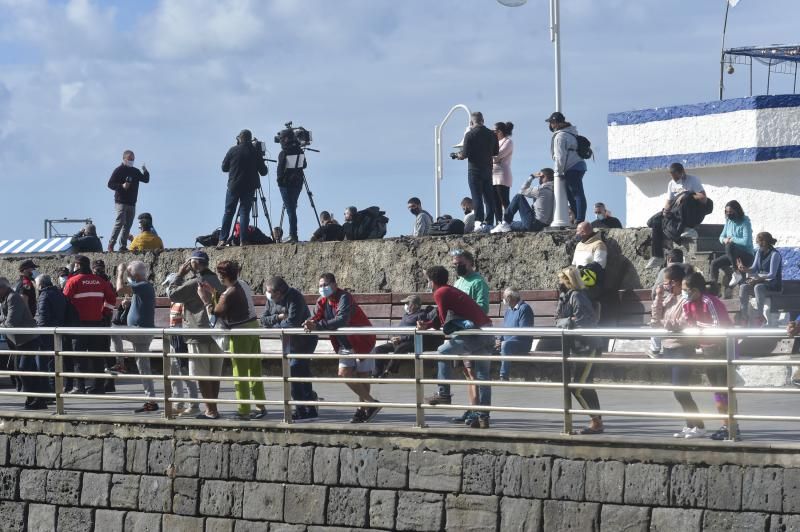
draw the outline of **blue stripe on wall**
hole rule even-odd
[[[749,110],[775,108],[796,107],[800,106],[800,95],[759,96],[725,100],[687,105],[648,109],[608,114],[608,126],[614,126],[631,125],[689,117],[726,113],[743,110]]]
[[[674,154],[661,156],[614,159],[609,160],[609,171],[616,173],[626,173],[662,169],[666,169],[672,162],[679,162],[688,168],[693,168],[729,164],[765,161],[793,158],[800,158],[800,145],[791,146],[748,148],[715,152],[707,152],[683,154]]]

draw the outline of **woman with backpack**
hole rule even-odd
[[[493,157],[493,170],[492,177],[494,193],[494,201],[496,217],[499,224],[502,219],[503,214],[510,203],[510,189],[512,185],[513,178],[511,170],[511,165],[514,147],[511,137],[514,126],[512,122],[497,122],[494,127],[494,132],[498,140],[499,146],[499,150],[497,155]]]
[[[558,283],[559,299],[555,317],[557,327],[568,329],[588,328],[595,327],[598,322],[598,316],[591,301],[586,293],[584,284],[577,267],[571,266],[560,271],[558,275]],[[593,337],[568,337],[570,354],[574,356],[582,356],[595,357],[600,355],[598,339]],[[598,396],[594,388],[571,388],[572,393],[583,410],[601,410]],[[593,380],[593,363],[572,363],[572,383],[591,384]],[[592,414],[590,424],[578,433],[585,435],[602,434],[604,430],[602,416]]]
[[[766,300],[773,294],[780,293],[782,289],[782,256],[775,248],[776,241],[769,232],[759,232],[756,237],[756,244],[758,248],[751,266],[746,267],[741,259],[738,260],[738,271],[747,276],[746,283],[740,286],[740,298],[742,318],[746,325],[750,325],[752,320],[758,326],[774,326],[773,313],[769,312],[765,313]],[[758,314],[753,316],[749,301],[754,295]]]

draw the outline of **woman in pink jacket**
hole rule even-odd
[[[513,142],[511,138],[514,125],[510,122],[499,122],[495,124],[494,130],[499,142],[499,154],[493,157],[493,186],[495,193],[495,212],[498,220],[502,220],[502,215],[509,204],[510,189],[512,185],[512,177],[511,166],[513,151]]]

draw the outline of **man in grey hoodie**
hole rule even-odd
[[[196,249],[187,262],[182,265],[167,289],[167,294],[172,303],[183,303],[183,328],[210,328],[210,322],[203,303],[198,294],[197,288],[200,283],[208,283],[219,292],[224,291],[219,279],[209,268],[209,256],[204,252]],[[221,350],[211,336],[189,336],[185,338],[190,354],[220,354],[219,358],[196,357],[189,360],[189,371],[191,376],[221,376],[223,359]],[[200,380],[197,384],[204,399],[217,399],[219,395],[220,381]],[[217,404],[208,402],[204,413],[196,416],[201,419],[217,419],[219,416]],[[185,277],[191,273],[191,277]]]
[[[569,207],[575,215],[576,224],[585,220],[587,205],[583,184],[583,177],[587,169],[586,163],[578,153],[578,131],[571,123],[567,122],[563,114],[559,112],[554,112],[546,120],[553,135],[551,141],[551,154],[554,161],[555,179],[564,179]]]

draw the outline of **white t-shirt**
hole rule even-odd
[[[668,198],[671,201],[675,199],[681,193],[689,191],[694,193],[705,192],[702,184],[696,176],[686,174],[683,179],[676,181],[671,178],[667,188]]]

